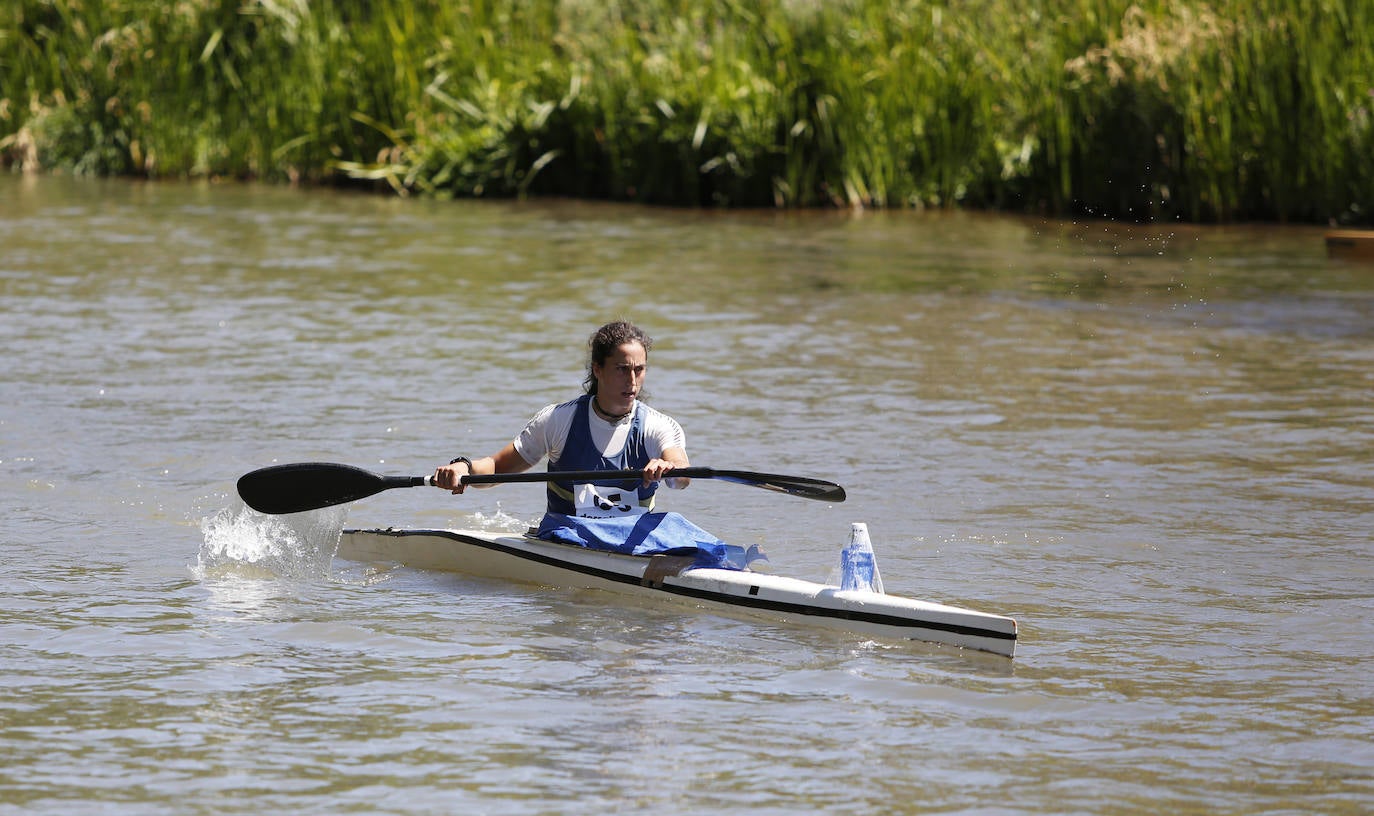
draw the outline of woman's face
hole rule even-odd
[[[614,414],[629,412],[642,389],[647,371],[647,354],[641,343],[632,341],[622,344],[614,349],[601,364],[593,364],[593,374],[597,382],[597,398],[602,410]]]

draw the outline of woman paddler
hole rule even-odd
[[[685,489],[691,479],[670,476],[674,469],[689,467],[684,431],[675,419],[641,402],[652,340],[642,329],[628,322],[618,321],[603,325],[590,336],[588,366],[583,395],[564,403],[545,406],[526,425],[519,435],[494,455],[473,460],[461,456],[435,470],[435,484],[456,494],[464,493],[463,475],[524,472],[546,458],[549,472],[641,470],[644,478],[635,480],[553,481],[547,483],[547,510],[534,534],[542,539],[638,555],[665,553],[694,554],[698,565],[743,568],[758,552],[728,545],[675,513],[653,513],[656,493],[661,483],[673,489]]]

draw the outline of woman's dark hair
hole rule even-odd
[[[637,342],[645,349],[646,357],[652,345],[652,340],[642,329],[626,321],[615,321],[602,326],[593,333],[588,341],[589,355],[588,367],[584,387],[586,393],[595,395],[597,391],[597,383],[593,370],[594,366],[603,365],[611,353],[624,343]]]

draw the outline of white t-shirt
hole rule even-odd
[[[531,467],[545,458],[556,461],[560,457],[576,413],[577,399],[562,404],[548,405],[537,413],[514,440],[514,448]],[[671,417],[637,400],[634,407],[641,414],[647,452],[650,458],[661,458],[665,450],[676,448],[686,450],[685,435],[679,423]],[[615,456],[623,450],[634,418],[634,413],[617,422],[603,420],[589,405],[587,413],[589,428],[594,445],[606,456]]]

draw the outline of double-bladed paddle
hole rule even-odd
[[[253,509],[266,514],[296,513],[351,502],[394,488],[434,485],[433,476],[384,476],[351,465],[314,462],[270,466],[247,473],[238,480],[237,489],[244,502]],[[701,467],[688,467],[672,470],[670,476],[719,480],[749,485],[811,499],[832,502],[844,502],[845,490],[837,484],[813,478]],[[639,470],[536,472],[465,476],[464,485],[566,481],[640,480],[644,474]]]

